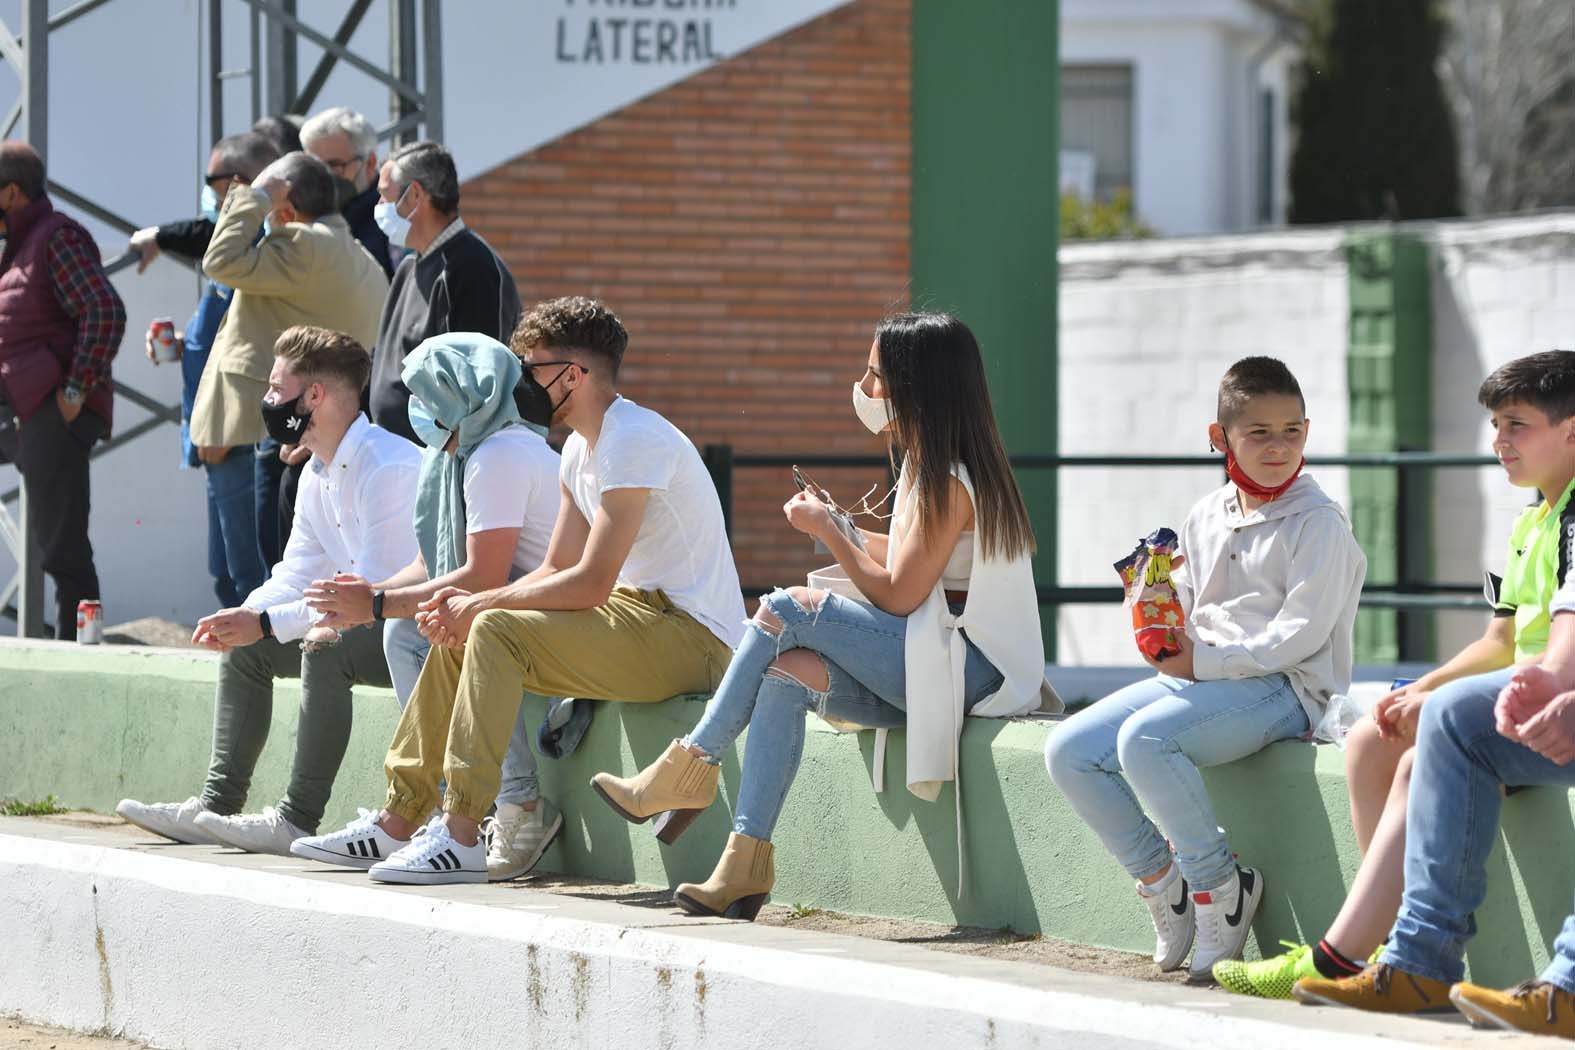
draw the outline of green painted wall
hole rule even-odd
[[[912,7],[912,160],[911,261],[913,306],[956,313],[975,331],[985,354],[998,422],[1010,453],[1053,454],[1057,448],[1057,252],[1059,228],[1059,3],[1055,0],[914,0]],[[1036,577],[1042,585],[1056,582],[1056,478],[1051,470],[1019,470],[1018,475],[1039,539]],[[1041,618],[1053,661],[1054,609],[1045,608]]]
[[[774,900],[847,912],[1011,928],[1079,942],[1148,952],[1153,938],[1130,882],[1048,781],[1041,752],[1054,723],[971,720],[963,738],[964,808],[969,856],[969,893],[957,898],[953,792],[928,805],[903,790],[902,734],[893,733],[885,793],[875,794],[869,782],[873,735],[839,736],[812,718],[801,767],[776,837],[779,879]],[[109,811],[121,796],[179,801],[199,789],[208,762],[215,660],[164,653],[0,644],[0,795],[33,799],[52,793],[70,805]],[[1283,742],[1245,761],[1205,771],[1233,849],[1266,874],[1267,895],[1255,928],[1257,946],[1320,936],[1337,911],[1357,860],[1346,808],[1340,751]],[[706,877],[726,840],[745,741],[722,764],[723,799],[672,848],[659,845],[646,826],[629,826],[588,789],[588,779],[600,769],[634,770],[694,724],[703,708],[695,701],[609,706],[599,713],[579,752],[563,760],[541,760],[543,789],[565,812],[565,834],[543,861],[547,869],[660,886]],[[1489,864],[1490,897],[1477,916],[1481,930],[1467,957],[1478,979],[1502,985],[1533,975],[1543,963],[1570,903],[1569,863],[1575,844],[1569,792],[1536,789],[1507,802],[1503,840]],[[382,758],[397,717],[389,690],[357,689],[354,736],[335,788],[329,820],[338,824],[383,798]],[[285,782],[299,697],[291,681],[275,689],[274,731],[254,780],[252,810],[276,800]]]
[[[1350,452],[1420,451],[1431,448],[1431,371],[1432,349],[1429,248],[1416,236],[1391,233],[1362,233],[1347,240],[1349,303],[1348,376],[1350,413],[1347,444]],[[1353,469],[1350,476],[1351,509],[1354,531],[1368,558],[1368,584],[1394,584],[1399,579],[1401,529],[1409,530],[1409,548],[1405,553],[1415,576],[1425,576],[1430,565],[1428,524],[1431,518],[1427,471],[1412,471],[1408,488],[1403,490],[1399,476],[1392,470]],[[1382,664],[1400,659],[1423,660],[1433,657],[1429,618],[1420,612],[1404,618],[1392,611],[1366,609],[1358,614],[1355,631],[1356,661]]]

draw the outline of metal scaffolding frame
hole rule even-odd
[[[223,18],[226,0],[206,0],[207,40],[205,73],[211,142],[225,135],[223,92],[228,79],[250,79],[251,124],[266,114],[305,114],[314,106],[335,65],[342,62],[390,89],[390,120],[378,130],[379,140],[403,144],[417,139],[420,130],[431,140],[443,140],[442,0],[386,0],[389,16],[389,54],[386,64],[377,64],[351,50],[349,44],[375,0],[352,0],[349,10],[330,36],[299,15],[296,0],[229,0],[247,6],[250,63],[245,69],[223,70]],[[8,138],[20,123],[22,136],[48,163],[49,35],[111,1],[83,0],[50,17],[47,0],[21,0],[21,27],[17,35],[0,18],[0,60],[14,67],[21,82],[21,96],[0,121],[0,139]],[[15,618],[18,637],[43,636],[43,574],[38,544],[29,531],[26,484],[0,494],[0,539],[18,564],[12,579],[0,586],[0,617]],[[117,380],[114,394],[149,412],[149,417],[93,449],[95,459],[167,424],[180,425],[180,405],[167,405]],[[129,236],[139,225],[50,178],[49,194]],[[303,37],[324,51],[303,86],[298,87],[299,41]],[[137,262],[130,250],[105,265],[111,275]]]

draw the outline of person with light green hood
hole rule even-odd
[[[409,699],[430,647],[413,618],[442,587],[478,590],[500,586],[537,568],[545,556],[558,506],[559,457],[544,441],[543,430],[521,421],[513,393],[521,375],[521,360],[499,341],[480,333],[448,333],[424,340],[404,361],[402,380],[411,392],[408,418],[424,446],[415,505],[415,529],[419,546],[417,559],[391,578],[375,584],[348,574],[315,583],[306,597],[333,627],[385,620],[384,647],[401,706]],[[502,784],[489,832],[488,879],[494,881],[516,878],[532,869],[562,826],[561,816],[540,793],[523,707],[503,761]],[[359,820],[340,832],[303,842],[299,856],[341,863],[349,856],[370,866],[387,853],[374,826],[362,827]]]

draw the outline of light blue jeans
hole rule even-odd
[[[1450,983],[1462,980],[1464,946],[1477,930],[1473,915],[1486,895],[1486,863],[1497,835],[1503,797],[1499,785],[1575,787],[1575,764],[1560,766],[1527,747],[1497,734],[1493,707],[1513,668],[1453,681],[1434,692],[1421,710],[1410,786],[1404,870],[1405,887],[1401,908],[1382,960],[1410,974]],[[1566,918],[1541,979],[1575,994],[1575,917]]]
[[[384,622],[383,645],[391,680],[402,712],[415,688],[431,644],[421,635],[413,619],[391,619]],[[523,804],[540,799],[538,772],[530,744],[530,734],[524,705],[521,705],[502,766],[500,788],[494,804]]]
[[[826,594],[819,610],[805,610],[787,592],[778,590],[760,600],[784,625],[776,636],[752,620],[700,722],[684,741],[717,761],[747,726],[749,731],[734,824],[737,833],[768,841],[800,763],[806,731],[805,711],[874,728],[900,727],[906,723],[904,662],[906,619],[836,594]],[[798,647],[820,654],[828,672],[828,690],[820,692],[769,666],[778,655]],[[1004,678],[970,641],[965,662],[965,712],[999,689]]]
[[[1052,779],[1081,817],[1134,879],[1162,871],[1172,858],[1194,891],[1211,890],[1226,883],[1236,867],[1198,768],[1227,763],[1251,755],[1271,743],[1307,734],[1310,722],[1286,676],[1192,682],[1162,674],[1121,689],[1071,717],[1053,730],[1046,745],[1046,763]]]
[[[205,465],[208,514],[208,566],[221,608],[237,607],[267,577],[256,530],[254,449],[247,445],[231,447],[223,462]]]

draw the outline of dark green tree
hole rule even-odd
[[[1308,14],[1306,46],[1293,112],[1297,138],[1290,169],[1291,221],[1298,223],[1445,217],[1460,214],[1459,156],[1453,117],[1436,71],[1445,28],[1434,0],[1319,0]]]

